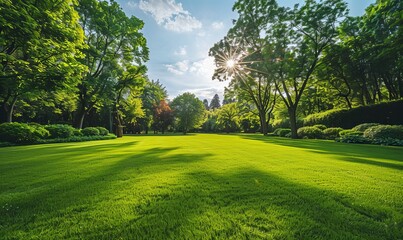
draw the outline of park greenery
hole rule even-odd
[[[149,58],[148,42],[142,33],[144,22],[135,16],[127,16],[116,0],[0,0],[0,189],[0,239],[400,239],[403,235],[403,190],[401,186],[403,165],[403,4],[397,0],[378,0],[367,8],[362,16],[350,17],[346,3],[342,0],[308,0],[291,8],[281,6],[274,0],[236,0],[232,9],[239,14],[227,34],[210,48],[209,55],[214,58],[216,67],[212,79],[216,81],[228,81],[222,101],[217,93],[210,99],[198,99],[195,94],[185,92],[169,100],[167,90],[161,81],[148,78],[146,64]]]
[[[322,124],[330,128],[350,129],[362,123],[378,123],[386,125],[403,125],[401,112],[403,95],[402,62],[402,5],[396,0],[379,0],[368,7],[362,16],[349,17],[346,3],[342,0],[306,1],[302,4],[289,8],[278,5],[276,1],[237,0],[232,9],[239,15],[225,37],[210,48],[209,54],[215,59],[216,69],[212,79],[229,82],[222,104],[217,93],[210,101],[206,99],[200,100],[190,93],[184,93],[173,99],[168,99],[167,89],[159,82],[148,78],[146,64],[149,52],[145,38],[141,32],[144,23],[134,16],[128,17],[116,1],[78,0],[11,1],[5,0],[0,3],[0,59],[1,68],[0,83],[0,122],[38,123],[44,126],[55,124],[67,124],[79,129],[95,126],[103,127],[121,137],[124,133],[193,132],[261,132],[264,136],[279,128],[290,129],[290,138],[321,136],[301,134],[307,130],[298,128]]]
[[[398,239],[403,235],[402,190],[401,184],[403,165],[402,161],[403,147],[345,144],[332,141],[289,139],[251,134],[189,134],[171,136],[141,135],[124,137],[119,139],[78,143],[57,143],[53,144],[10,147],[0,149],[0,167],[2,179],[0,183],[0,236],[5,239],[245,239]]]

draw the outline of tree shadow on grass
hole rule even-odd
[[[200,171],[188,173],[186,178],[177,186],[152,197],[151,201],[146,204],[136,206],[134,217],[121,226],[115,226],[122,231],[97,232],[94,237],[102,238],[106,236],[139,239],[394,239],[402,233],[394,223],[394,213],[385,211],[382,207],[364,206],[340,194],[331,191],[305,186],[273,175],[250,169],[245,169],[240,171],[218,174]]]
[[[0,196],[0,234],[6,238],[30,238],[52,226],[62,235],[52,236],[52,238],[69,238],[72,234],[61,226],[68,229],[72,227],[72,232],[78,233],[84,229],[77,230],[78,225],[72,226],[77,216],[83,216],[88,220],[94,218],[90,212],[98,212],[95,204],[112,201],[123,197],[118,194],[120,191],[129,193],[133,190],[127,186],[135,187],[135,184],[148,179],[150,174],[156,176],[162,172],[171,170],[185,164],[190,164],[204,159],[210,154],[174,154],[173,151],[180,148],[154,148],[122,155],[118,158],[105,165],[96,166],[90,165],[88,172],[84,171],[82,166],[64,169],[68,174],[63,175],[59,169],[53,168],[48,164],[42,164],[42,171],[35,165],[25,165],[25,172],[41,172],[45,175],[57,176],[48,180],[45,176],[37,176],[39,180],[31,190],[25,186],[22,192],[17,191],[13,194],[14,188],[18,188],[21,183],[9,183],[7,188]],[[88,147],[85,151],[75,153],[85,158],[84,152],[89,154],[100,149],[107,151],[107,147],[103,145]],[[25,177],[24,181],[32,181],[26,178]],[[11,179],[13,174],[9,173]],[[74,221],[69,223],[63,221]],[[120,147],[116,145],[110,147]],[[88,160],[86,164],[93,160]],[[136,190],[138,195],[140,190]]]
[[[307,149],[311,152],[322,154],[340,155],[334,159],[363,164],[367,164],[382,167],[390,168],[398,170],[403,170],[403,148],[399,147],[389,147],[372,145],[339,143],[330,141],[318,140],[294,139],[283,138],[252,135],[241,135],[241,138],[251,140],[255,140],[267,143],[290,147]],[[375,159],[379,159],[381,161],[373,160]]]

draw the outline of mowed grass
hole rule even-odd
[[[403,148],[368,145],[357,145],[315,140],[296,140],[250,135],[217,135],[200,134],[183,136],[126,136],[122,139],[90,142],[11,147],[0,148],[0,239],[239,239],[403,239]]]

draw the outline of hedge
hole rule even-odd
[[[403,100],[389,102],[366,106],[357,107],[349,110],[345,109],[335,109],[324,112],[319,113],[310,115],[304,118],[304,126],[312,126],[318,124],[323,124],[329,127],[340,127],[346,129],[350,129],[360,124],[365,123],[377,123],[389,125],[403,125]]]

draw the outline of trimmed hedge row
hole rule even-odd
[[[104,136],[108,139],[115,135],[110,135],[108,130],[102,127],[91,127],[85,128],[81,130],[73,128],[69,125],[61,124],[56,124],[43,126],[39,124],[35,123],[28,123],[30,124],[11,122],[13,123],[6,123],[0,124],[0,141],[5,146],[9,145],[3,143],[24,144],[28,144],[49,142],[53,139],[58,139],[57,142],[65,142],[59,139],[66,139],[66,141],[85,141],[92,140],[85,137],[95,137],[93,140],[97,140],[96,136]]]
[[[339,127],[347,129],[350,129],[360,124],[365,123],[376,123],[390,125],[403,125],[403,100],[395,101],[373,105],[365,106],[354,108],[350,110],[344,109],[335,109],[324,112],[319,113],[310,115],[304,118],[304,126],[311,126],[319,124],[323,124],[329,127]]]

